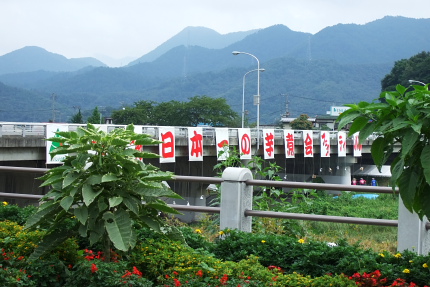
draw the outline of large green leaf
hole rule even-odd
[[[417,133],[412,129],[408,129],[405,134],[403,138],[401,152],[401,156],[404,158],[409,154],[416,143],[419,139],[419,134]]]
[[[38,245],[34,251],[29,257],[28,260],[29,262],[36,261],[42,256],[46,253],[52,250],[58,246],[68,238],[72,236],[73,232],[69,230],[54,230],[54,231],[44,236],[43,239]]]
[[[95,192],[92,187],[91,185],[85,184],[82,187],[82,194],[84,202],[86,206],[89,206],[103,190],[103,189],[98,190],[100,191]]]
[[[104,175],[98,174],[93,174],[91,175],[86,179],[85,183],[89,185],[93,185],[100,184],[102,181],[102,176]]]
[[[65,177],[63,181],[63,186],[61,187],[65,188],[72,184],[73,183],[79,178],[80,174],[75,172],[69,172]]]
[[[141,204],[140,200],[134,197],[134,196],[129,195],[123,198],[123,202],[127,208],[135,214],[138,215],[139,213],[139,208]]]
[[[81,224],[85,224],[88,218],[88,210],[87,206],[83,205],[80,206],[75,208],[74,210],[74,214],[76,217],[81,223]]]
[[[28,218],[26,223],[24,227],[24,229],[29,229],[34,227],[39,224],[42,220],[46,220],[47,218],[51,219],[53,216],[53,214],[57,213],[59,210],[59,202],[55,201],[51,201],[44,204],[44,208],[42,209],[39,208],[37,212]]]
[[[397,184],[397,181],[403,172],[404,170],[404,159],[400,157],[398,157],[394,159],[391,165],[391,167],[392,181],[394,182],[393,187]]]
[[[147,187],[140,187],[135,190],[135,192],[142,196],[153,197],[165,197],[181,199],[183,198],[178,194],[174,192],[170,189],[166,187],[155,188]]]
[[[384,157],[384,152],[386,145],[385,139],[383,137],[379,137],[372,143],[371,150],[371,154],[375,164],[378,168],[380,170],[383,163]]]
[[[155,203],[150,203],[145,206],[150,207],[162,212],[174,214],[183,214],[176,210],[177,209],[172,208],[165,204]]]
[[[63,198],[60,202],[61,207],[66,211],[68,211],[70,207],[73,203],[74,199],[73,196],[67,196]]]
[[[355,119],[350,128],[349,134],[353,134],[357,132],[360,132],[364,127],[366,125],[369,123],[369,119],[367,117],[363,116],[360,116]]]
[[[133,244],[133,235],[132,222],[128,213],[121,209],[114,212],[107,211],[103,214],[103,218],[105,223],[105,227],[111,241],[118,250],[126,251],[134,246],[135,242]]]
[[[115,207],[120,204],[122,203],[123,199],[122,197],[118,196],[116,197],[112,197],[108,199],[109,203],[109,207],[111,208]]]
[[[109,173],[102,176],[102,182],[109,182],[118,180],[118,178],[115,174]]]
[[[63,175],[61,174],[57,174],[48,178],[40,185],[41,187],[50,185],[56,182],[62,181],[63,179]]]
[[[404,204],[407,209],[412,212],[413,210],[413,206],[416,192],[417,188],[417,183],[419,179],[418,176],[415,171],[410,168],[406,168],[402,173],[397,181],[399,188],[400,194],[402,198]]]
[[[430,146],[425,146],[422,151],[420,156],[421,166],[423,167],[423,171],[425,179],[428,184],[430,184]]]

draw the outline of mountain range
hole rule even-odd
[[[315,34],[294,31],[283,25],[276,25],[263,29],[221,35],[213,30],[202,27],[188,27],[149,53],[123,67],[111,68],[94,58],[68,59],[60,55],[49,52],[39,47],[25,47],[0,57],[0,121],[47,121],[54,118],[58,121],[67,121],[79,108],[88,113],[98,105],[107,117],[110,110],[130,106],[136,101],[147,100],[159,102],[173,100],[184,101],[193,96],[202,95],[213,97],[225,97],[234,110],[240,112],[242,106],[243,86],[245,81],[245,108],[249,111],[250,121],[256,121],[256,109],[252,104],[257,89],[256,72],[248,74],[244,82],[244,75],[249,71],[257,68],[255,59],[246,54],[232,55],[232,51],[241,51],[259,57],[260,67],[266,70],[261,73],[260,86],[261,102],[260,109],[262,125],[276,123],[282,114],[294,116],[304,113],[313,116],[326,113],[330,106],[361,101],[370,101],[378,97],[380,92],[380,80],[390,72],[395,62],[412,56],[420,52],[430,50],[430,42],[425,36],[430,29],[430,19],[417,19],[389,16],[363,25],[349,24],[340,24],[326,28]]]

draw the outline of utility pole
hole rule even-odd
[[[56,99],[57,95],[54,93],[52,93],[52,122],[56,122],[56,109],[55,111]]]
[[[281,94],[281,96],[285,96],[286,98],[285,113],[285,117],[289,117],[290,115],[289,109],[289,105],[288,94]]]

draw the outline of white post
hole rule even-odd
[[[247,186],[245,181],[252,178],[252,174],[250,170],[246,168],[239,168],[227,167],[222,174],[223,181],[221,185],[221,201],[220,224],[221,230],[228,228],[232,229],[236,229],[247,232],[252,232],[252,217],[245,217],[244,212],[247,210],[252,210],[252,186]]]
[[[399,205],[398,228],[398,251],[402,251],[407,250],[413,251],[420,255],[427,255],[430,250],[430,233],[426,229],[426,222],[429,222],[425,216],[422,221],[421,221],[416,213],[412,213],[405,207],[401,198],[399,196]]]

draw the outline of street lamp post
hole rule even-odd
[[[257,62],[257,102],[256,100],[257,108],[257,150],[256,148],[257,152],[259,148],[259,143],[260,137],[259,133],[260,113],[260,68],[260,64],[259,60],[255,55],[245,52],[233,51],[232,53],[233,55],[244,54],[248,55],[254,58]]]
[[[263,68],[261,69],[256,69],[246,72],[243,77],[243,87],[242,104],[242,128],[244,128],[244,117],[245,111],[244,107],[245,99],[245,90],[246,76],[250,73],[256,71],[264,72],[266,70]]]

